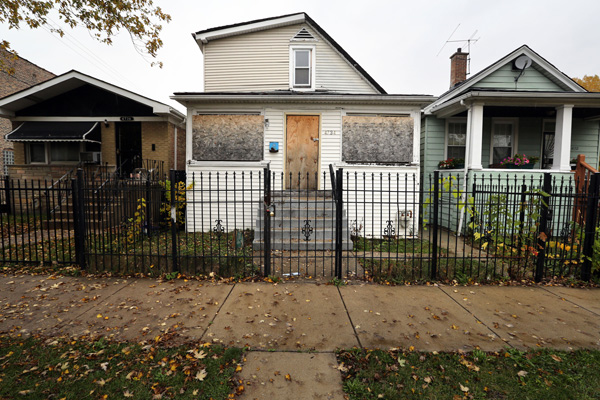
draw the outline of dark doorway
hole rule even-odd
[[[142,150],[141,141],[141,122],[129,122],[125,123],[116,123],[116,139],[117,165],[120,169],[121,175],[127,177],[133,170],[141,165]]]

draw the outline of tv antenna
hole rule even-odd
[[[479,30],[475,30],[475,31],[468,39],[452,40],[453,36],[460,26],[460,22],[443,45],[437,54],[436,57],[441,53],[445,46],[449,43],[461,43],[466,44],[468,56],[467,54],[467,75],[471,74],[470,73],[471,50],[471,43],[476,43],[481,37],[475,38]]]

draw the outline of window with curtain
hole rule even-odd
[[[447,158],[456,158],[465,159],[466,143],[466,122],[456,122],[450,121],[447,125]]]
[[[79,162],[80,144],[77,142],[58,142],[50,144],[50,156],[51,162]]]
[[[514,124],[511,122],[496,122],[493,124],[492,139],[492,164],[499,164],[504,158],[512,156],[514,153],[513,148],[514,136],[513,138],[514,130]]]

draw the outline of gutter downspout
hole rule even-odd
[[[174,126],[174,169],[177,170],[177,140],[178,130],[177,126]]]
[[[468,114],[466,132],[467,130],[467,136],[465,154],[465,161],[463,181],[462,191],[461,198],[461,203],[464,204],[466,200],[467,177],[468,177],[469,166],[471,159],[471,139],[472,135],[471,130],[472,124],[471,120],[472,118],[471,105],[467,106],[464,102],[464,100],[460,100],[461,106],[467,108]],[[458,237],[461,237],[462,227],[466,210],[466,206],[463,208],[461,213],[457,232],[456,233]]]

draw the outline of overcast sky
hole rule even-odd
[[[191,36],[192,32],[218,26],[303,11],[307,13],[345,49],[388,93],[439,95],[449,87],[449,56],[459,47],[467,48],[466,43],[446,42],[452,34],[451,40],[479,39],[471,47],[471,70],[474,74],[525,43],[570,77],[600,74],[600,0],[474,0],[386,1],[380,0],[358,1],[351,0],[341,1],[307,0],[303,2],[279,0],[229,1],[155,0],[173,19],[165,26],[162,35],[164,46],[159,53],[159,59],[164,62],[164,68],[151,67],[148,61],[135,51],[127,33],[120,33],[111,47],[95,42],[84,29],[67,30],[67,37],[60,39],[43,29],[14,31],[0,25],[0,38],[7,40],[22,57],[58,75],[74,69],[173,106],[183,111],[183,107],[168,98],[175,91],[202,91],[202,54]]]

